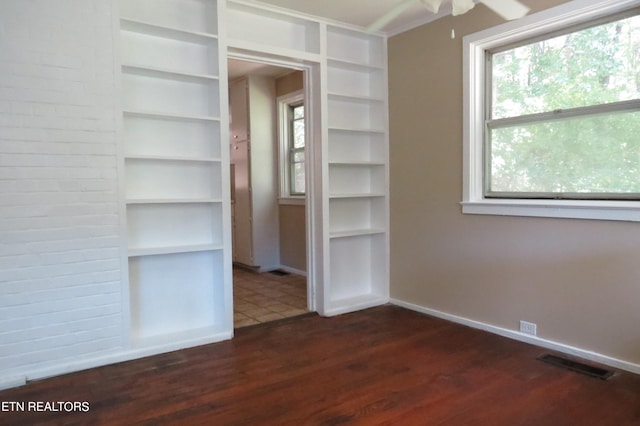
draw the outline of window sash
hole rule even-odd
[[[288,105],[288,128],[287,143],[288,147],[287,160],[289,164],[288,171],[288,192],[290,196],[301,196],[305,195],[305,191],[299,191],[296,182],[296,164],[304,164],[304,161],[295,161],[296,153],[305,152],[304,140],[302,147],[295,147],[295,123],[300,122],[304,123],[305,118],[303,114],[301,117],[294,118],[294,113],[297,107],[305,105],[303,102],[296,102]]]
[[[640,201],[630,200],[569,200],[547,199],[521,199],[511,198],[491,199],[484,196],[483,180],[484,172],[484,142],[486,97],[484,96],[486,87],[486,55],[494,49],[524,40],[529,39],[574,25],[612,15],[640,6],[640,0],[572,0],[566,3],[532,14],[518,20],[506,22],[465,36],[463,40],[463,116],[464,124],[463,129],[462,166],[463,170],[461,206],[463,214],[526,217],[562,218],[640,222]]]
[[[290,195],[299,196],[304,195],[306,191],[301,191],[297,190],[296,179],[296,165],[305,163],[305,158],[301,161],[296,161],[296,155],[294,154],[300,153],[304,154],[305,150],[304,148],[292,148],[289,152],[290,165],[289,170],[289,189]]]
[[[520,191],[516,192],[498,191],[491,191],[492,143],[491,139],[492,131],[497,129],[514,127],[600,115],[609,115],[624,112],[640,111],[640,99],[622,101],[577,107],[495,119],[491,117],[493,112],[493,89],[492,84],[493,80],[492,63],[493,55],[533,43],[604,24],[617,21],[640,14],[640,8],[634,8],[629,10],[597,19],[584,22],[558,30],[545,33],[538,36],[499,46],[485,51],[484,109],[485,113],[482,148],[484,161],[482,177],[483,197],[489,199],[548,199],[589,200],[640,200],[640,192],[534,192]]]
[[[566,110],[498,120],[487,120],[485,127],[485,158],[483,182],[485,198],[544,199],[625,200],[640,200],[640,191],[626,192],[622,189],[614,192],[597,190],[577,192],[554,191],[546,192],[523,191],[513,192],[494,189],[492,179],[494,170],[493,166],[494,156],[492,136],[495,130],[506,129],[526,129],[530,125],[543,124],[553,122],[564,122],[581,118],[610,117],[620,114],[627,114],[631,113],[636,117],[630,117],[637,119],[640,112],[640,100],[636,100],[591,107],[586,107],[570,110]],[[577,163],[568,162],[567,167],[578,164],[581,158],[578,154],[575,158]],[[561,186],[567,184],[567,180],[559,179],[557,183]],[[624,178],[622,173],[618,175],[614,173],[611,177]],[[562,132],[562,126],[556,130]],[[552,168],[550,173],[558,169]],[[597,168],[592,171],[597,174]]]
[[[554,111],[497,119],[488,119],[484,122],[488,130],[534,123],[538,123],[568,119],[569,118],[611,114],[619,112],[640,110],[640,99],[625,101],[596,105],[566,109],[559,109]]]

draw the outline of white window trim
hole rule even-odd
[[[501,199],[489,199],[484,197],[483,182],[484,159],[483,146],[485,71],[485,54],[489,49],[557,30],[586,21],[623,11],[640,4],[640,0],[574,0],[556,7],[463,37],[463,89],[464,93],[463,128],[463,199],[461,203],[463,213],[473,214],[546,217],[635,221],[640,221],[640,201],[561,200]]]
[[[290,184],[289,177],[290,171],[288,155],[288,139],[289,127],[287,121],[289,104],[304,101],[304,90],[300,89],[277,98],[278,118],[279,161],[279,173],[280,191],[279,204],[284,205],[300,205],[305,203],[305,195],[290,195]],[[308,143],[305,129],[305,153]],[[305,128],[307,122],[306,113],[305,115]]]
[[[278,201],[279,206],[280,205],[306,205],[306,198],[303,196],[288,196],[286,197],[280,197]]]

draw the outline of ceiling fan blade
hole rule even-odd
[[[463,14],[467,12],[472,9],[475,5],[475,2],[472,0],[452,0],[452,15],[455,16]]]
[[[374,32],[379,30],[384,27],[390,22],[396,18],[401,14],[413,4],[420,0],[403,0],[395,6],[388,11],[388,12],[368,26],[366,29],[367,32]]]
[[[420,1],[423,5],[428,10],[436,15],[439,11],[439,9],[443,1],[444,0],[420,0]]]
[[[478,0],[483,4],[505,19],[510,20],[518,19],[524,17],[528,13],[530,9],[526,6],[520,2],[516,0]]]

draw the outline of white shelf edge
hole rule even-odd
[[[176,246],[157,247],[149,248],[130,248],[128,251],[128,257],[138,257],[156,255],[175,254],[208,251],[216,251],[223,250],[223,246],[211,244],[202,244],[200,245]]]
[[[156,161],[165,161],[188,162],[196,162],[213,163],[217,163],[223,161],[219,158],[211,157],[212,158],[198,157],[191,157],[169,156],[138,155],[125,155],[123,159],[128,160]]]
[[[373,33],[363,32],[362,29],[354,29],[335,24],[329,23],[327,25],[327,33],[331,33],[344,36],[351,38],[356,38],[368,42],[373,42],[382,43],[383,36],[378,34]]]
[[[120,26],[121,30],[140,33],[157,37],[177,39],[181,41],[188,41],[192,42],[205,41],[214,41],[218,39],[217,34],[202,32],[197,32],[141,20],[124,17],[120,19]]]
[[[334,126],[329,125],[328,128],[329,131],[338,131],[345,132],[360,133],[381,134],[385,134],[386,132],[385,131],[380,129],[358,128],[357,128]]]
[[[123,115],[142,117],[149,118],[155,118],[172,120],[183,121],[202,121],[215,122],[220,121],[220,117],[208,116],[195,116],[178,114],[158,112],[154,111],[131,110],[123,109]]]
[[[364,166],[364,167],[371,166],[385,166],[389,164],[382,160],[375,160],[345,159],[347,160],[340,159],[336,159],[342,157],[353,157],[353,155],[345,156],[335,154],[334,159],[328,159],[328,165],[331,166]]]
[[[127,205],[154,204],[209,204],[222,203],[222,199],[216,199],[212,198],[210,199],[128,199],[125,201]]]
[[[327,57],[327,65],[331,67],[339,68],[354,71],[384,71],[384,66],[380,65],[368,64],[360,62],[344,59],[336,57]]]
[[[364,167],[373,166],[379,167],[377,166],[384,166],[387,164],[383,162],[365,161],[330,161],[327,163],[331,166],[347,166],[345,167],[354,166],[360,166]]]
[[[251,42],[229,38],[227,41],[228,50],[232,51],[235,49],[241,50],[256,51],[287,57],[293,57],[297,59],[313,62],[321,62],[321,53],[316,53],[308,52],[300,50],[288,48],[284,48],[256,42]]]
[[[386,230],[379,228],[373,228],[369,229],[357,229],[345,231],[338,231],[330,232],[329,237],[332,239],[354,237],[367,236],[373,235],[377,235],[386,233]]]
[[[329,197],[331,199],[338,199],[359,198],[379,198],[384,197],[387,195],[383,193],[353,193],[351,194],[330,194]]]
[[[219,81],[219,77],[214,75],[188,73],[170,69],[144,66],[130,63],[122,63],[122,73],[131,74],[183,81],[203,83],[215,82]]]
[[[163,350],[175,350],[215,342],[229,338],[231,333],[220,326],[213,326],[189,329],[178,332],[146,337],[132,337],[132,348],[136,350],[156,348],[162,348]]]
[[[329,316],[333,316],[349,312],[370,308],[376,306],[385,304],[389,302],[389,296],[372,293],[353,297],[331,300],[329,304],[329,308],[325,309],[324,315]]]
[[[280,19],[284,18],[290,22],[304,23],[314,25],[320,25],[321,19],[317,16],[296,11],[286,8],[274,5],[261,4],[257,5],[253,0],[234,0],[228,3],[227,8],[241,13],[262,14],[276,19]]]
[[[330,100],[332,99],[349,101],[361,103],[369,103],[373,102],[378,103],[384,103],[385,99],[381,97],[371,96],[367,96],[352,94],[333,92],[329,91],[327,94]]]

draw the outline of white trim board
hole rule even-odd
[[[75,361],[60,363],[52,367],[48,367],[24,372],[22,376],[6,377],[0,377],[0,390],[25,385],[28,381],[44,379],[90,369],[97,368],[122,362],[130,361],[161,354],[194,347],[228,340],[233,337],[233,332],[225,332],[207,336],[190,338],[178,340],[170,344],[161,344],[140,348],[134,348],[122,351],[110,352],[92,357],[88,357]]]
[[[27,380],[26,376],[16,376],[12,377],[0,377],[0,391],[25,385]]]
[[[485,331],[505,337],[522,342],[542,347],[603,364],[615,368],[636,374],[640,374],[640,365],[576,347],[526,334],[520,332],[499,327],[451,314],[424,307],[393,298],[389,300],[391,304],[424,314]]]
[[[632,200],[571,200],[503,198],[497,199],[487,198],[484,187],[486,170],[485,157],[485,98],[489,97],[485,80],[487,55],[490,49],[501,47],[535,37],[546,37],[557,31],[569,28],[574,25],[595,20],[631,9],[640,5],[640,0],[574,0],[524,17],[520,19],[503,23],[463,37],[463,97],[464,101],[463,116],[463,166],[462,213],[469,214],[518,216],[601,220],[640,221],[640,202]]]
[[[307,272],[302,270],[291,267],[284,265],[281,264],[279,268],[277,269],[280,269],[286,272],[293,274],[302,276],[307,277]]]

